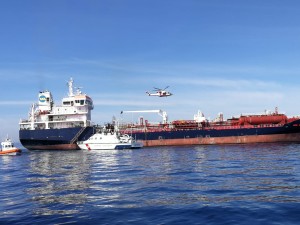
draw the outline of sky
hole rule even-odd
[[[67,96],[68,90],[66,83],[73,76],[75,86],[79,87],[93,99],[94,107],[92,121],[99,124],[111,121],[113,116],[119,118],[122,110],[147,110],[160,109],[166,111],[170,121],[180,119],[192,119],[199,109],[207,118],[214,119],[219,112],[223,112],[226,119],[244,113],[258,113],[278,107],[279,111],[291,116],[300,115],[299,97],[300,65],[300,0],[253,0],[249,1],[233,0],[43,0],[9,1],[0,1],[0,109],[0,136],[2,140],[7,134],[18,142],[19,118],[27,118],[30,105],[37,101],[38,91],[50,90],[58,106],[62,98]],[[166,88],[175,95],[167,98],[150,97],[144,92],[152,91],[154,87]],[[145,119],[161,121],[160,115],[146,114]]]

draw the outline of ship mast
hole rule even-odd
[[[35,116],[35,105],[33,102],[31,109],[31,114],[30,112],[31,116],[31,122],[30,120],[31,124],[31,130],[34,130]]]
[[[68,80],[69,93],[69,97],[73,97],[74,96],[73,89],[73,78],[70,78],[69,82]]]

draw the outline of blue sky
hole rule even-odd
[[[31,103],[37,101],[38,91],[47,89],[52,92],[56,104],[60,104],[61,98],[67,95],[66,81],[73,76],[76,85],[93,98],[95,107],[92,117],[95,123],[109,122],[113,116],[118,117],[121,110],[164,109],[168,114],[170,120],[181,119],[191,119],[200,108],[208,118],[214,119],[218,113],[223,111],[225,118],[242,113],[255,113],[277,108],[291,116],[300,114],[300,109],[298,105],[300,72],[300,0],[254,0],[250,1],[230,0],[74,0],[25,0],[0,1],[0,79],[1,83],[0,116],[0,138],[7,134],[18,140],[18,123],[20,118],[26,118]],[[169,90],[175,94],[169,98],[149,97],[144,93],[156,87],[170,86]],[[157,115],[147,115],[152,120],[161,120]]]

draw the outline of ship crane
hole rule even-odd
[[[163,119],[163,124],[167,124],[168,123],[168,119],[167,112],[162,110],[138,110],[134,111],[121,111],[121,114],[126,113],[158,113],[158,115],[160,115]]]

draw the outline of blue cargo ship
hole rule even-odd
[[[41,91],[38,96],[38,103],[32,105],[30,111],[28,119],[21,119],[20,123],[19,138],[22,145],[29,150],[69,150],[80,149],[76,143],[78,141],[83,141],[88,139],[94,132],[94,127],[91,122],[91,110],[93,110],[93,101],[89,96],[83,93],[78,89],[74,92],[73,85],[73,81],[72,77],[68,83],[69,90],[68,97],[63,98],[60,106],[55,106],[51,92],[47,91]]]

